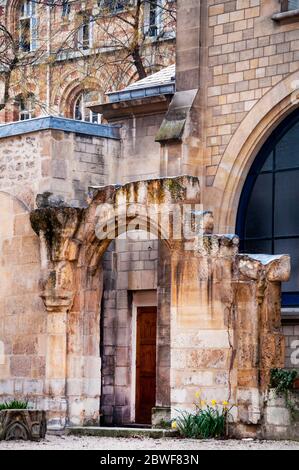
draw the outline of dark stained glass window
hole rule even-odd
[[[259,153],[249,173],[241,196],[237,220],[237,232],[240,237],[241,251],[251,253],[280,254],[291,254],[292,270],[290,281],[282,284],[283,298],[283,305],[288,306],[299,306],[299,111],[296,111],[283,122],[272,134]]]

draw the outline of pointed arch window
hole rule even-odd
[[[102,115],[94,112],[87,108],[88,104],[89,103],[97,100],[98,94],[97,92],[83,92],[77,99],[74,106],[73,114],[73,118],[76,120],[99,124],[102,122]]]
[[[237,232],[240,237],[241,251],[249,253],[272,254],[291,254],[291,277],[289,281],[282,284],[282,300],[284,306],[299,307],[299,183],[299,111],[297,110],[282,123],[269,138],[256,158],[247,177],[242,193],[238,210],[237,225]]]
[[[19,45],[20,49],[24,52],[29,52],[37,50],[38,30],[38,21],[36,11],[36,2],[28,0],[24,0],[21,5],[20,9],[19,24]]]

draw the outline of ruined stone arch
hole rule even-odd
[[[116,220],[116,236],[126,230],[128,225],[136,216],[135,209],[153,204],[159,207],[165,205],[171,208],[173,204],[182,205],[186,204],[195,205],[200,203],[200,190],[198,178],[184,176],[175,178],[167,178],[129,183],[123,186],[110,186],[94,190],[91,195],[87,209],[69,207],[51,206],[51,201],[46,199],[42,201],[39,208],[31,213],[31,223],[40,240],[42,272],[41,279],[42,290],[40,294],[49,316],[54,315],[61,328],[57,333],[57,342],[50,333],[48,339],[51,344],[52,362],[47,369],[47,379],[48,393],[52,393],[53,389],[60,391],[52,399],[54,408],[61,408],[63,402],[67,400],[69,417],[73,424],[97,422],[98,418],[101,386],[99,374],[101,367],[99,354],[100,334],[100,303],[103,287],[103,273],[100,260],[112,240],[107,236],[100,239],[96,236],[97,208],[106,204],[111,205],[111,209],[121,208]],[[174,253],[186,240],[170,240],[165,243]],[[211,213],[202,214],[206,230],[212,231]],[[161,295],[169,295],[172,280],[167,277],[166,284],[161,290]],[[98,385],[98,393],[90,395],[85,392],[91,382]],[[171,254],[165,257],[164,268],[171,275]],[[138,222],[142,228],[148,229],[148,218],[142,215]],[[158,221],[154,228],[155,233],[162,234],[163,230]],[[164,308],[169,308],[169,297],[161,300]],[[82,370],[77,368],[78,360],[87,371],[82,378]],[[83,390],[79,391],[74,384],[79,382]],[[111,218],[109,212],[105,221],[109,224]],[[167,398],[168,404],[170,399],[170,381]],[[85,332],[91,329],[93,333],[86,336]],[[124,219],[125,209],[129,209]],[[165,383],[161,395],[165,393]]]
[[[251,166],[254,160],[265,141],[282,120],[294,110],[298,107],[298,95],[299,71],[296,71],[280,82],[265,94],[251,110],[241,124],[229,143],[220,163],[214,182],[213,189],[215,200],[219,200],[220,204],[216,206],[214,211],[215,221],[215,229],[221,233],[234,232],[240,195],[248,173]]]

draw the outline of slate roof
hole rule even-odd
[[[174,82],[175,76],[175,64],[170,66],[163,69],[158,72],[136,82],[131,84],[123,90],[131,90],[150,87],[163,85],[168,84]]]
[[[131,84],[127,87],[122,90],[115,92],[108,93],[109,99],[111,103],[121,101],[136,99],[152,96],[156,96],[166,94],[174,94],[175,90],[175,64],[170,66],[163,69],[158,72],[136,82]]]

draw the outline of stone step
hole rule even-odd
[[[140,437],[157,439],[164,438],[174,437],[178,436],[177,431],[169,429],[138,428],[124,427],[67,427],[65,431],[65,435],[88,436],[104,437],[123,438],[129,438]]]

